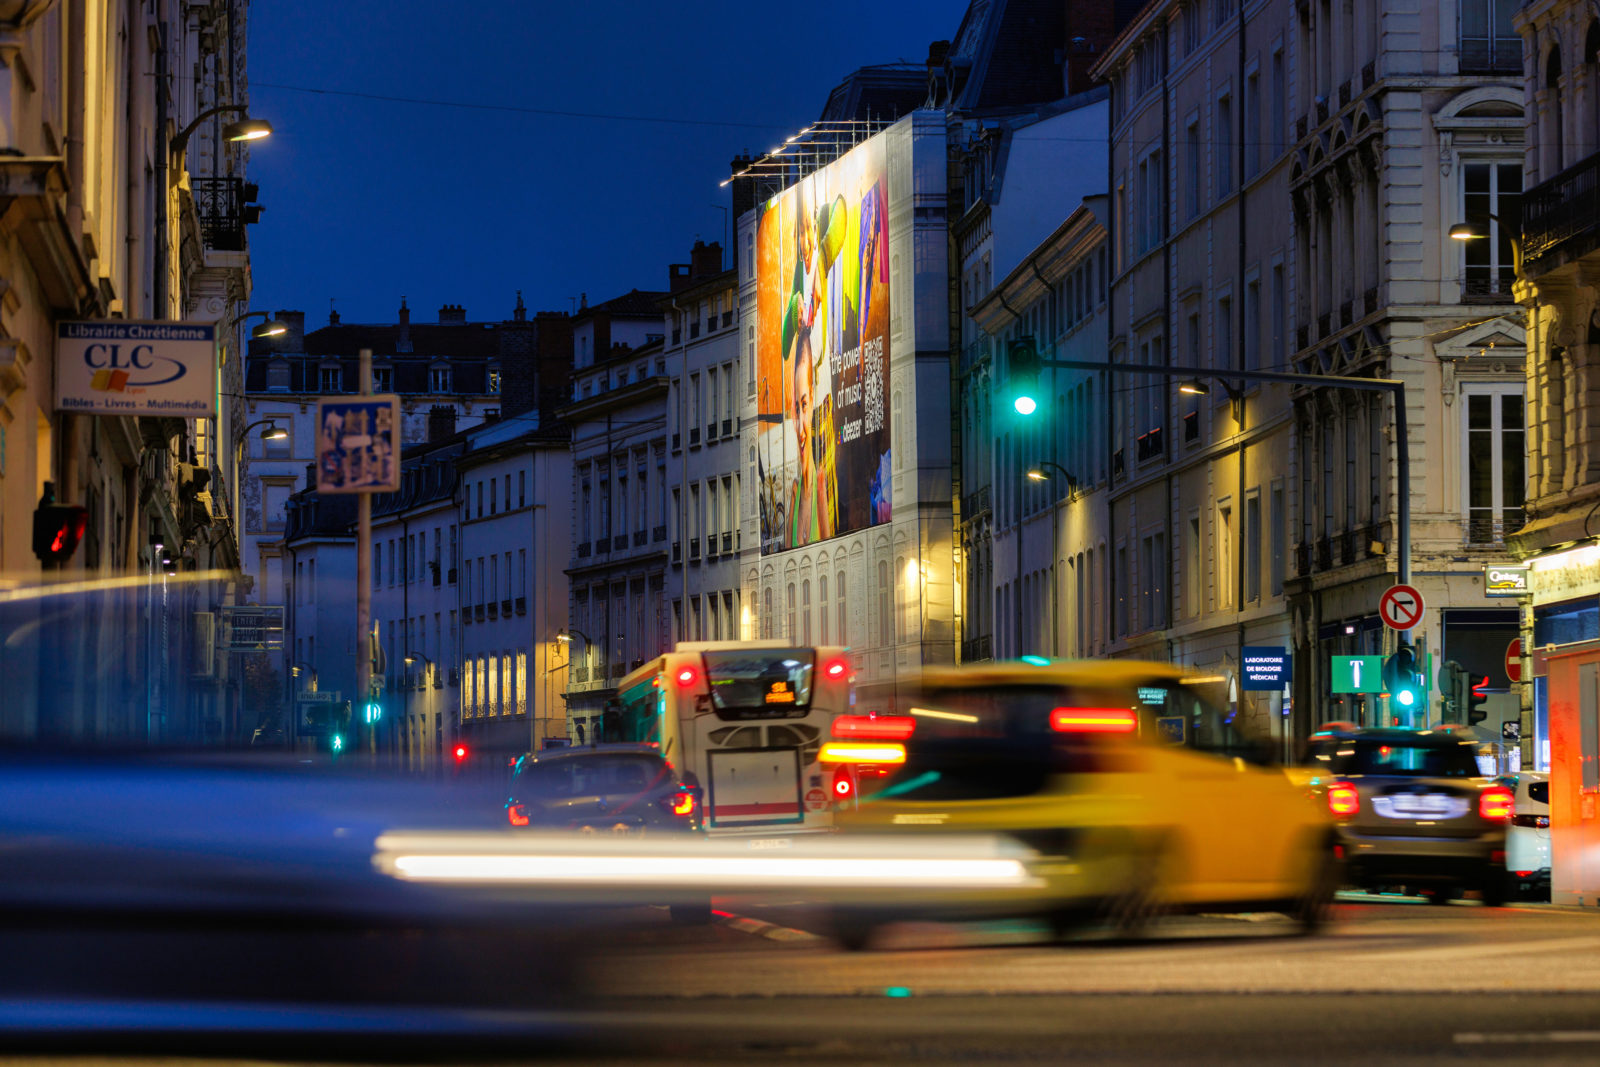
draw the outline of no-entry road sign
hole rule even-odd
[[[1424,603],[1421,593],[1414,587],[1407,585],[1395,585],[1387,590],[1380,599],[1379,610],[1383,621],[1389,628],[1401,631],[1409,630],[1418,624],[1424,611]]]
[[[1522,640],[1518,638],[1511,641],[1506,650],[1504,668],[1508,679],[1513,682],[1520,682],[1522,678]]]

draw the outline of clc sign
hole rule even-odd
[[[101,320],[58,323],[57,335],[56,410],[97,414],[160,415],[188,418],[210,417],[216,413],[216,328],[215,324],[154,321]]]

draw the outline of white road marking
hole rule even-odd
[[[1523,1033],[1481,1033],[1467,1032],[1454,1034],[1454,1041],[1458,1044],[1568,1043],[1600,1043],[1600,1030],[1595,1031],[1554,1031]]]

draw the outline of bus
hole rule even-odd
[[[615,703],[604,715],[604,740],[658,743],[664,756],[703,789],[707,831],[713,833],[811,832],[832,829],[834,803],[854,796],[852,769],[820,760],[833,734],[835,720],[851,711],[853,670],[844,647],[797,647],[781,641],[684,642],[634,670],[620,682]]]

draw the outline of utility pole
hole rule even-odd
[[[357,661],[356,686],[361,718],[366,719],[366,706],[371,702],[373,654],[371,634],[371,493],[361,491],[357,494],[356,593],[356,643]],[[359,396],[370,397],[372,386],[372,351],[364,347],[359,354]],[[368,750],[376,762],[376,722],[366,722]]]

